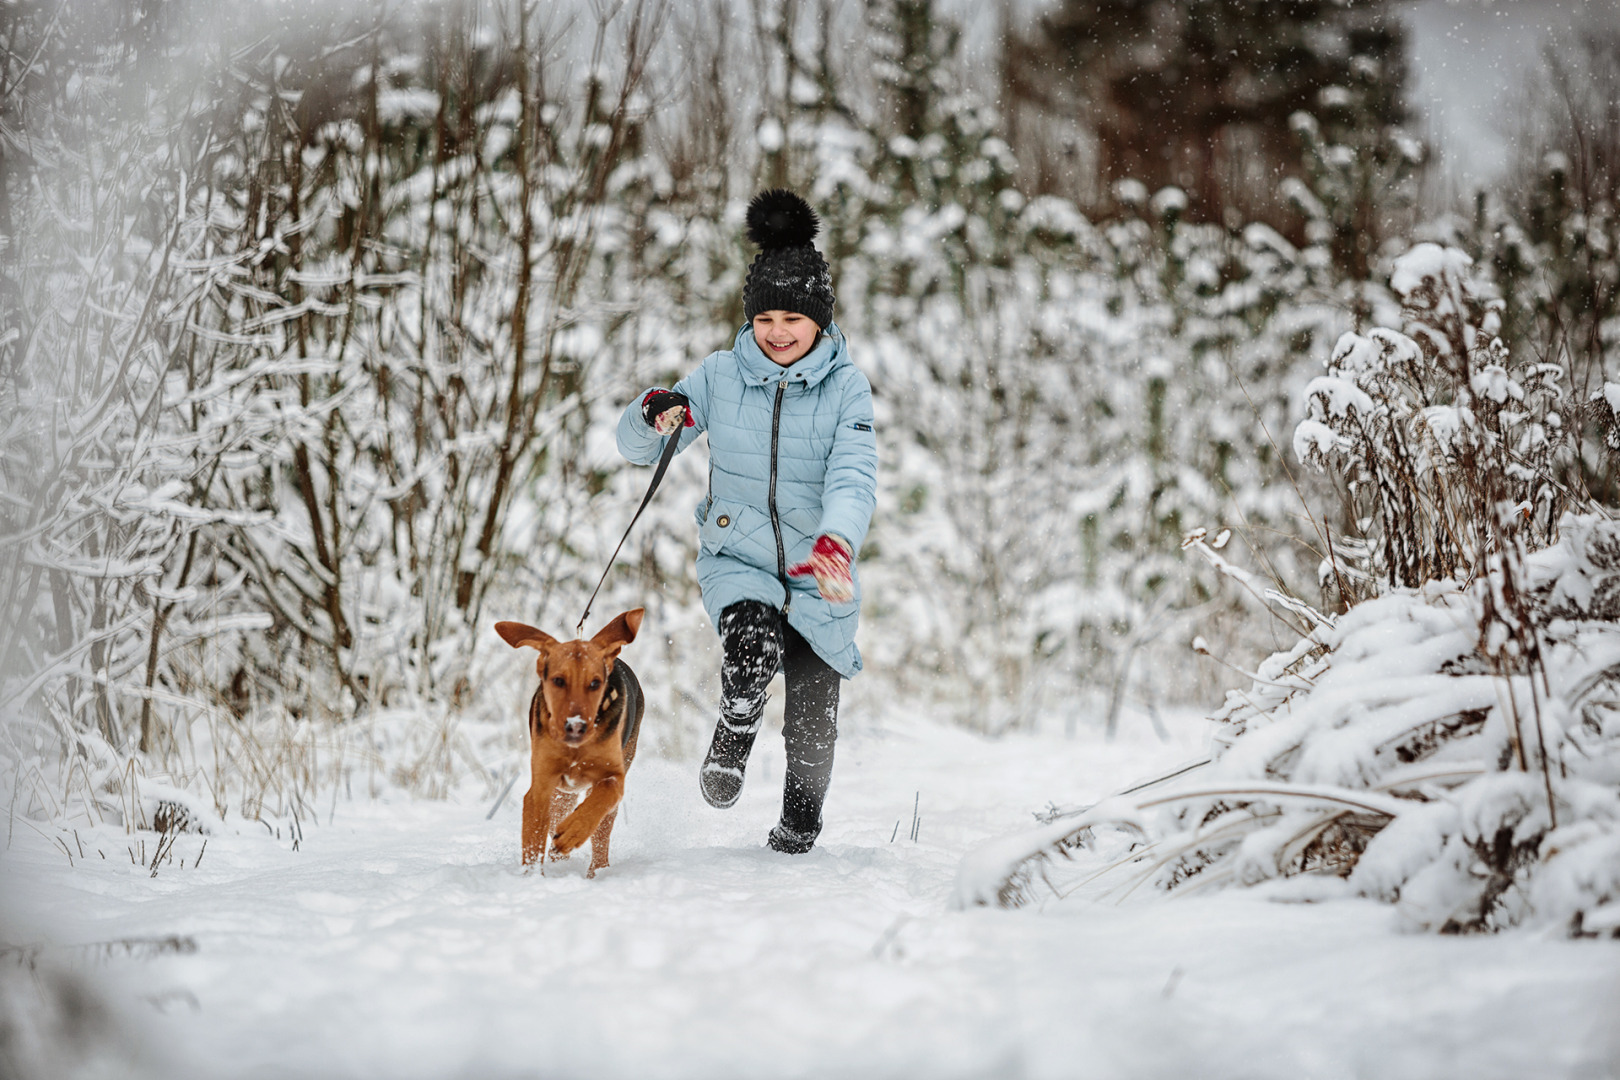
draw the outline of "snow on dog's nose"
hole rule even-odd
[[[588,725],[586,720],[582,717],[575,715],[567,718],[564,725],[564,740],[569,743],[577,743],[584,738]]]

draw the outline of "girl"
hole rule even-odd
[[[870,384],[849,359],[845,339],[832,320],[834,297],[828,266],[812,243],[820,225],[809,205],[788,190],[770,190],[755,197],[747,211],[748,237],[760,248],[742,290],[746,319],[731,349],[713,353],[671,390],[651,389],[627,407],[618,425],[618,447],[627,460],[646,466],[659,458],[667,436],[681,439],[681,450],[707,431],[710,457],[708,493],[695,509],[700,541],[697,569],[705,607],[721,636],[723,651],[721,715],[700,772],[701,793],[713,807],[731,807],[740,794],[746,762],[761,723],[769,678],[781,669],[786,685],[784,736],[788,762],[780,820],[767,837],[771,848],[786,853],[809,852],[822,826],[822,806],[832,768],[840,678],[851,678],[862,668],[855,638],[861,592],[853,564],[875,507],[876,452]]]

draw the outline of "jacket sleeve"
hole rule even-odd
[[[856,370],[845,383],[834,442],[827,463],[823,492],[823,512],[819,532],[837,534],[848,541],[857,555],[864,541],[876,503],[877,455],[870,385],[865,376]]]
[[[651,425],[647,424],[641,414],[642,401],[653,388],[647,388],[638,392],[621,414],[617,429],[617,446],[622,456],[636,465],[650,465],[658,460],[665,446],[665,437],[659,436]],[[693,425],[683,429],[679,436],[681,442],[679,452],[683,452],[706,428],[709,401],[707,376],[709,363],[707,358],[703,365],[675,384],[673,390],[686,396],[689,400]]]

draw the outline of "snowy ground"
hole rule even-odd
[[[1513,1078],[1620,1076],[1620,943],[1570,942],[1522,935],[1460,940],[1398,933],[1388,910],[1370,903],[1276,904],[1248,893],[1103,907],[1074,900],[1018,911],[947,909],[960,855],[988,836],[1024,825],[1046,801],[1086,802],[1198,754],[1202,732],[1189,721],[1167,746],[1136,724],[1113,746],[1092,736],[986,739],[916,723],[851,725],[839,753],[823,843],[808,857],[779,856],[762,847],[780,793],[781,741],[764,736],[740,805],[722,813],[700,803],[693,764],[643,759],[633,768],[610,869],[587,882],[582,857],[527,875],[517,867],[517,798],[486,822],[487,804],[337,801],[330,821],[306,825],[298,851],[253,822],[210,838],[201,866],[193,864],[203,839],[187,834],[156,877],[131,863],[121,832],[79,833],[90,857],[69,861],[42,832],[19,823],[0,864],[11,949],[0,968],[0,1074],[196,1077],[577,1078],[952,1077]],[[173,935],[195,942],[193,952],[84,945]],[[53,1016],[38,1001],[76,975],[90,987]],[[41,1050],[28,1032],[42,1024],[55,1050]],[[917,842],[909,840],[914,801],[921,811]]]

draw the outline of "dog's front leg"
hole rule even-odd
[[[595,781],[589,794],[557,828],[553,841],[554,849],[561,853],[567,853],[579,847],[589,838],[608,813],[616,808],[623,796],[623,774],[613,774]]]
[[[574,808],[579,798],[577,794],[567,790],[559,783],[551,800],[549,821],[554,822],[562,822]],[[554,845],[549,856],[552,861],[567,859],[571,853],[559,851]]]
[[[591,861],[586,876],[590,878],[595,876],[596,871],[608,865],[610,839],[617,812],[616,808],[606,814],[591,835]]]
[[[532,774],[531,785],[523,800],[522,831],[522,851],[521,858],[523,865],[531,864],[543,856],[551,825],[551,812],[554,795],[558,786],[560,776]]]

